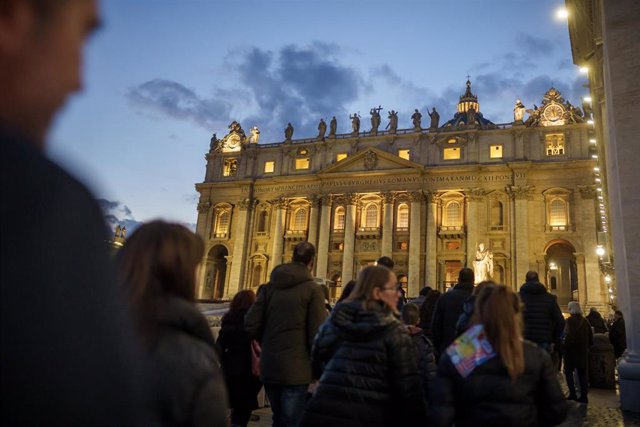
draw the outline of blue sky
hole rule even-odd
[[[572,63],[566,23],[555,20],[554,12],[564,1],[472,0],[445,1],[373,0],[290,0],[237,1],[207,0],[103,0],[101,7],[105,25],[87,46],[84,91],[71,98],[57,119],[50,137],[49,153],[87,183],[101,201],[111,220],[131,225],[157,217],[193,224],[197,218],[195,183],[204,179],[205,155],[213,131],[221,138],[232,120],[238,120],[246,130],[255,124],[261,129],[261,142],[282,141],[284,126],[291,121],[297,138],[314,136],[319,119],[337,115],[339,132],[349,129],[348,113],[359,112],[366,118],[370,108],[381,104],[383,119],[390,108],[400,112],[400,127],[409,127],[412,109],[438,108],[442,122],[451,118],[468,73],[485,117],[497,123],[510,122],[515,98],[521,98],[528,109],[539,102],[552,83],[573,103],[579,106],[585,81]]]

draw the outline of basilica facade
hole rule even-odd
[[[545,93],[540,106],[528,110],[517,100],[512,123],[495,124],[481,114],[479,102],[467,80],[466,92],[461,96],[455,116],[441,125],[436,111],[430,112],[431,123],[423,126],[417,109],[411,129],[397,129],[397,118],[389,111],[390,130],[379,131],[380,109],[371,109],[371,128],[360,131],[360,118],[352,117],[353,133],[336,135],[333,122],[327,136],[325,123],[321,121],[316,138],[292,140],[293,129],[288,128],[283,143],[258,143],[259,132],[254,127],[248,137],[239,123],[233,122],[223,139],[212,138],[204,182],[195,185],[199,194],[197,232],[207,243],[197,291],[198,298],[213,300],[230,299],[239,289],[255,289],[267,280],[272,267],[290,260],[293,246],[304,239],[314,244],[318,251],[313,274],[329,284],[333,296],[364,267],[385,254],[395,260],[395,272],[411,297],[426,285],[443,290],[455,284],[460,268],[480,266],[485,277],[518,288],[529,270],[537,271],[562,306],[574,298],[585,305],[603,307],[607,298],[596,249],[600,235],[596,218],[598,201],[597,170],[588,114],[571,105],[553,88]]]

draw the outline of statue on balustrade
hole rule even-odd
[[[517,99],[513,110],[514,112],[514,122],[518,123],[522,123],[526,109],[524,105],[521,101],[520,99]]]
[[[414,128],[414,130],[418,131],[421,130],[421,123],[422,115],[419,111],[418,109],[415,109],[414,113],[411,117]]]
[[[318,131],[319,131],[318,135],[318,139],[322,140],[324,139],[327,128],[326,122],[321,118],[319,123],[318,126]]]
[[[431,120],[430,127],[430,129],[436,129],[438,128],[440,116],[435,107],[432,107],[432,112],[428,112],[429,115]]]
[[[388,113],[388,116],[389,122],[385,129],[389,129],[389,133],[394,134],[396,133],[398,126],[398,114],[396,111],[392,110]]]
[[[370,110],[371,120],[371,131],[369,131],[373,134],[377,134],[381,121],[380,110],[381,112],[382,108],[380,105],[377,109],[375,107]]]
[[[353,114],[348,117],[352,120],[352,135],[358,135],[360,128],[360,117],[358,113]]]
[[[333,116],[331,121],[330,122],[329,138],[335,138],[337,130],[337,120],[335,116]]]
[[[478,243],[473,263],[473,267],[475,276],[475,282],[476,284],[486,280],[490,280],[493,276],[493,253],[489,249],[485,247],[484,243]]]
[[[286,127],[284,132],[285,134],[285,139],[286,141],[290,141],[291,140],[293,135],[294,129],[291,123],[288,123],[287,127]]]

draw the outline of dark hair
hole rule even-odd
[[[388,269],[392,270],[394,266],[394,262],[390,257],[386,256],[383,256],[378,259],[376,263],[377,265],[381,265],[388,268]]]
[[[420,296],[425,296],[433,289],[430,286],[426,286],[422,288],[419,293]]]
[[[413,303],[407,303],[402,308],[402,318],[403,322],[407,325],[415,325],[419,323],[420,319],[419,307]]]
[[[473,270],[469,268],[462,268],[459,273],[458,280],[459,283],[466,284],[473,284],[475,277]]]
[[[537,282],[539,281],[539,277],[537,272],[533,271],[528,271],[525,276],[525,282]]]
[[[383,289],[393,274],[391,270],[383,266],[379,265],[377,266],[367,266],[359,273],[355,287],[351,294],[347,299],[347,301],[352,301],[357,300],[362,301],[364,309],[372,309],[374,305],[378,305],[379,301],[374,298],[374,288]],[[391,312],[395,310],[384,304],[385,310]]]
[[[619,317],[623,317],[623,313],[619,310],[615,310],[614,314],[615,312],[615,314],[621,316]]]
[[[337,302],[340,302],[348,298],[352,292],[355,287],[356,283],[356,281],[354,280],[350,280],[344,287],[340,297],[339,298]]]
[[[299,243],[294,247],[293,252],[293,262],[299,262],[308,265],[312,263],[316,253],[315,247],[309,242],[304,241]]]
[[[495,286],[498,284],[493,281],[489,280],[485,280],[477,284],[474,288],[472,295],[477,295],[487,286]]]
[[[196,268],[202,259],[205,246],[199,237],[182,225],[156,221],[141,225],[128,239],[117,255],[117,271],[119,280],[124,289],[132,311],[145,340],[151,339],[155,329],[155,312],[158,299],[166,295],[174,296],[194,303],[195,297],[195,282]]]
[[[239,311],[246,311],[252,306],[256,299],[256,294],[251,290],[240,290],[233,298],[230,304],[228,313],[233,313]]]

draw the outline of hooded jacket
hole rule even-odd
[[[382,303],[366,309],[360,300],[343,302],[335,307],[330,317],[322,326],[316,338],[313,349],[313,364],[316,374],[321,374],[319,384],[305,411],[302,426],[368,426],[425,425],[424,395],[417,364],[416,349],[406,329],[394,315],[383,308]]]
[[[316,332],[327,316],[323,291],[314,281],[306,265],[294,262],[277,266],[271,273],[270,282],[259,295],[255,303],[249,310],[245,318],[245,329],[251,337],[261,341],[262,349],[260,360],[262,382],[267,384],[294,385],[310,384],[313,380],[310,357],[311,349]]]
[[[534,342],[539,345],[547,345],[559,343],[565,324],[563,316],[557,303],[556,297],[548,292],[545,286],[538,282],[527,282],[521,286],[519,293],[524,306],[523,316],[524,326],[524,338]]]
[[[431,331],[433,338],[433,343],[437,352],[442,353],[446,347],[452,343],[456,337],[456,326],[459,318],[463,311],[463,303],[471,296],[474,286],[472,283],[458,283],[449,291],[441,295],[437,301],[435,307],[431,327]]]

